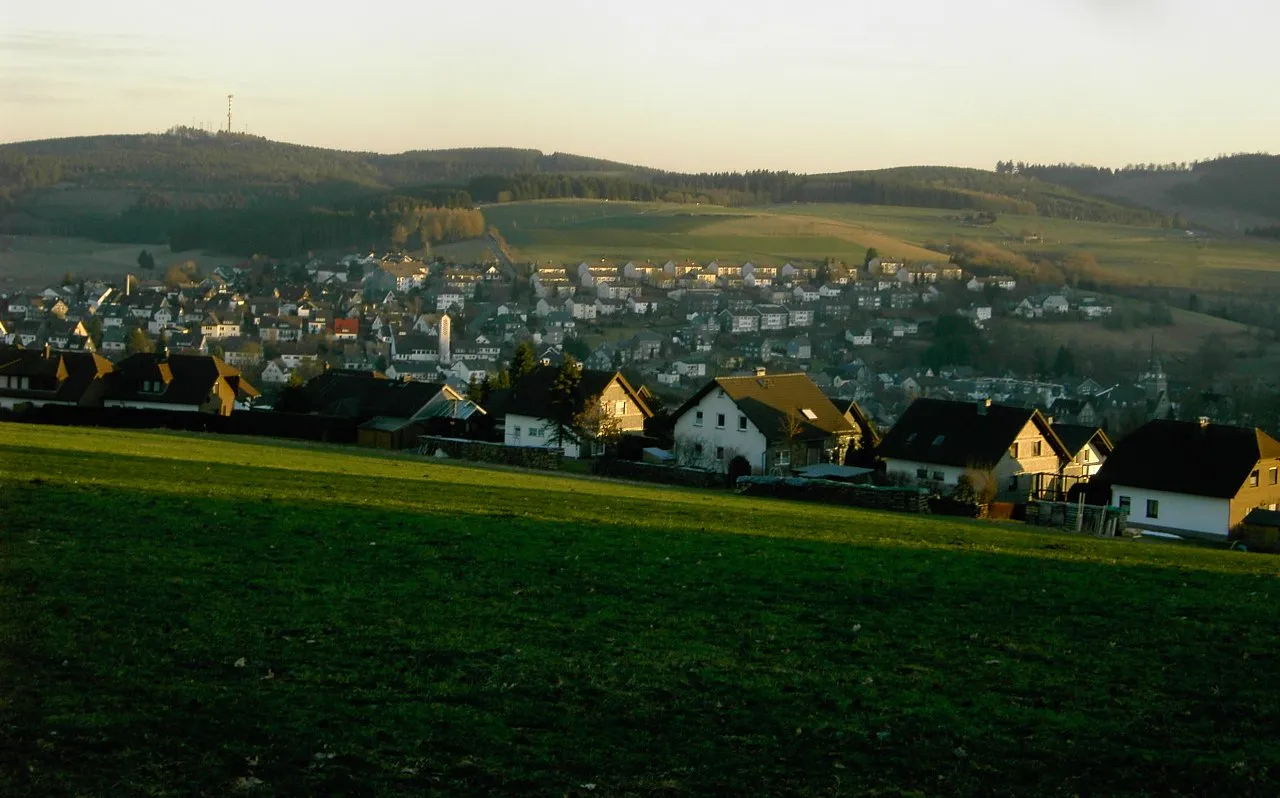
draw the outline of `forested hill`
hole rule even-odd
[[[474,148],[407,152],[393,155],[333,150],[279,142],[241,134],[210,134],[180,127],[165,134],[102,136],[44,140],[0,145],[0,190],[13,196],[25,189],[70,183],[89,188],[165,191],[256,191],[311,187],[387,189],[428,184],[459,184],[480,175],[534,173],[643,174],[649,170],[608,161],[560,153],[546,155],[536,150],[508,148]]]
[[[571,198],[658,201],[743,206],[793,202],[867,203],[1049,216],[1093,221],[1160,225],[1174,220],[1136,204],[1091,195],[1026,174],[942,167],[921,167],[814,175],[767,171],[682,174],[574,155],[508,147],[412,151],[393,155],[332,150],[270,141],[260,137],[176,128],[164,134],[83,137],[0,145],[0,232],[80,235],[107,241],[164,243],[243,254],[258,252],[281,255],[323,248],[404,243],[391,234],[405,230],[436,230],[429,209],[468,210],[475,203]],[[445,239],[423,233],[422,242],[432,242]],[[475,219],[452,227],[471,230]]]
[[[1117,169],[1076,164],[1033,164],[1009,161],[997,164],[997,174],[1029,177],[1070,187],[1089,194],[1115,197],[1212,223],[1227,224],[1242,218],[1245,224],[1280,223],[1280,156],[1267,154],[1237,154],[1194,163],[1139,164]]]

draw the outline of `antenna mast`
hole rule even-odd
[[[233,95],[228,93],[227,98],[228,103],[227,120],[227,132],[229,135],[232,131],[232,103]]]

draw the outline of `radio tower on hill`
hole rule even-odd
[[[227,98],[228,103],[227,120],[227,132],[229,135],[232,131],[232,103],[233,95],[228,93]]]

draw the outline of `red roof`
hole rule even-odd
[[[351,318],[341,318],[339,319],[334,319],[333,326],[334,333],[340,333],[359,334],[359,319]]]

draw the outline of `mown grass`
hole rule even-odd
[[[539,794],[543,795],[1274,794],[1280,766],[1274,630],[1277,560],[1234,552],[1097,540],[984,525],[466,466],[323,447],[285,446],[178,435],[0,425],[4,532],[0,533],[0,794]]]

